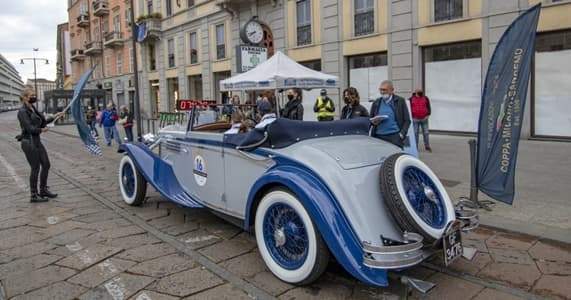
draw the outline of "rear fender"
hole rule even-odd
[[[296,195],[305,207],[336,260],[351,274],[362,281],[373,285],[388,286],[387,270],[373,269],[363,265],[362,261],[364,252],[357,236],[334,196],[320,178],[312,171],[300,164],[279,157],[274,159],[279,163],[267,172],[252,186],[248,198],[244,227],[249,230],[255,218],[254,206],[259,198],[261,192],[272,186],[284,186]]]

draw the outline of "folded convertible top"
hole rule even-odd
[[[320,122],[291,120],[280,118],[273,122],[264,129],[255,129],[247,133],[235,134],[228,134],[224,136],[224,142],[231,145],[241,147],[247,147],[251,145],[256,145],[251,148],[259,147],[280,148],[284,148],[301,141],[309,139],[345,135],[368,135],[370,123],[369,119],[364,117],[355,119]]]

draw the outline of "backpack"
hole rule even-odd
[[[429,114],[428,105],[428,98],[424,96],[420,97],[414,96],[411,99],[411,109],[412,117],[415,119],[422,119],[426,118]]]

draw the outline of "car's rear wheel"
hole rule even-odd
[[[147,183],[145,179],[137,169],[133,161],[130,156],[126,155],[120,160],[119,175],[119,184],[121,193],[124,201],[128,204],[132,206],[140,206],[144,201],[146,194]]]
[[[440,238],[443,234],[447,224],[455,219],[454,207],[443,185],[434,173],[421,160],[409,155],[398,153],[391,156],[384,161],[380,173],[380,182],[384,203],[391,213],[395,220],[403,231],[414,232],[422,235],[427,242],[432,242]]]
[[[286,282],[299,285],[308,284],[316,280],[326,269],[329,259],[329,250],[316,229],[309,215],[300,201],[288,191],[281,189],[275,189],[265,195],[257,208],[255,220],[255,234],[260,253],[267,266],[274,275]]]

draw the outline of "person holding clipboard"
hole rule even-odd
[[[372,136],[389,142],[403,149],[407,137],[407,133],[411,123],[407,105],[404,98],[394,94],[394,87],[391,81],[383,81],[380,85],[379,89],[381,97],[374,101],[371,107],[370,115],[370,119],[373,126],[372,131]]]

